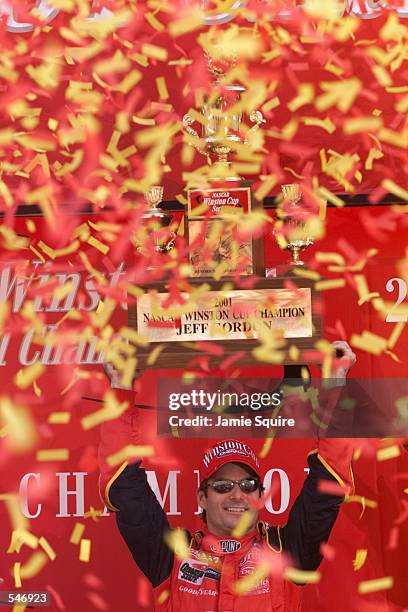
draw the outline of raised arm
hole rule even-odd
[[[165,543],[165,535],[169,527],[166,515],[156,498],[147,481],[146,473],[137,457],[118,465],[111,466],[108,459],[129,445],[139,446],[142,442],[140,433],[139,412],[133,407],[134,401],[133,391],[117,388],[118,384],[114,376],[110,376],[112,385],[120,402],[127,402],[130,407],[118,418],[104,422],[101,427],[101,440],[99,450],[100,480],[100,494],[103,501],[110,510],[116,512],[116,518],[119,529],[136,563],[155,588],[169,577],[173,561],[173,553]]]
[[[290,512],[287,524],[279,531],[283,550],[288,552],[295,566],[299,569],[313,571],[318,567],[322,559],[321,544],[327,541],[339,512],[339,508],[347,491],[352,487],[352,474],[350,466],[353,450],[353,446],[350,440],[332,439],[325,440],[323,445],[309,455],[308,460],[310,471],[297,498],[294,503]]]
[[[354,487],[351,463],[355,440],[346,438],[322,437],[317,439],[316,449],[309,454],[308,459],[310,471],[290,512],[287,524],[279,530],[275,528],[271,530],[270,539],[275,545],[277,544],[290,555],[293,564],[299,569],[311,571],[316,570],[322,559],[321,544],[327,541],[339,512],[339,508],[346,494],[350,493]],[[326,433],[336,436],[336,431],[344,431],[348,428],[345,420],[348,416],[344,410],[339,417],[336,404],[340,395],[342,381],[345,380],[348,370],[355,361],[355,357],[347,343],[334,343],[334,348],[342,353],[333,362],[333,378],[338,386],[330,386],[326,393],[324,411],[326,418],[332,413]]]

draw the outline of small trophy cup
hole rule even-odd
[[[314,244],[312,238],[306,235],[306,224],[299,218],[302,211],[301,207],[297,204],[301,198],[301,191],[298,184],[286,184],[282,186],[282,190],[285,200],[290,202],[289,210],[284,211],[284,220],[283,225],[287,227],[288,232],[286,248],[292,252],[292,265],[301,266],[305,265],[300,256],[300,252],[305,250],[309,246]]]
[[[159,205],[163,197],[163,186],[153,185],[144,193],[144,199],[150,208],[143,214],[143,218],[146,222],[144,225],[145,235],[141,241],[136,240],[136,247],[138,251],[143,251],[146,244],[149,240],[153,240],[155,250],[163,253],[169,251],[174,247],[174,243],[176,236],[173,231],[163,232],[164,228],[168,227],[172,219],[171,215],[161,209]]]

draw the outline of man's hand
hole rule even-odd
[[[106,361],[103,365],[104,372],[110,382],[110,386],[115,389],[129,390],[128,391],[132,390],[132,386],[124,386],[121,381],[120,372],[114,368],[114,366],[110,363]]]
[[[343,341],[336,341],[332,343],[332,345],[335,351],[335,355],[332,366],[331,378],[336,379],[345,379],[349,371],[356,361],[356,356],[347,342]]]

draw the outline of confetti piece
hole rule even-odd
[[[358,592],[361,594],[365,594],[391,589],[394,584],[394,580],[392,576],[386,576],[386,577],[370,580],[360,582],[358,586]]]
[[[245,511],[241,516],[238,523],[234,528],[231,533],[232,537],[240,537],[244,535],[248,530],[253,520],[253,517],[250,511]]]
[[[22,584],[21,577],[21,563],[19,562],[15,562],[13,566],[13,571],[15,588],[21,588]]]
[[[169,94],[165,78],[163,77],[157,77],[156,80],[156,85],[158,92],[160,100],[165,100],[169,98]]]
[[[387,345],[390,349],[394,348],[399,338],[405,327],[406,323],[404,322],[398,322],[394,327],[394,328],[388,340]]]
[[[157,599],[157,603],[160,605],[167,601],[170,595],[170,591],[166,589],[163,591],[162,591]]]
[[[80,541],[85,530],[85,525],[81,523],[77,522],[76,522],[71,534],[69,542],[75,545],[79,544]]]
[[[6,440],[6,445],[12,450],[16,452],[26,452],[32,449],[35,445],[37,441],[37,436],[35,423],[31,414],[26,407],[17,405],[12,403],[9,398],[0,396],[0,424],[6,428],[7,435]]]
[[[88,244],[89,244],[105,255],[109,252],[110,248],[108,245],[104,244],[93,236],[90,236],[88,240],[87,239]]]
[[[91,540],[82,538],[80,541],[80,543],[79,560],[82,562],[89,562],[90,558],[91,550]]]
[[[71,418],[71,413],[66,411],[62,411],[58,412],[51,412],[48,418],[48,423],[51,424],[67,424],[70,422]]]
[[[336,289],[344,287],[346,284],[346,280],[343,278],[337,278],[339,279],[334,279],[318,281],[315,284],[315,289],[318,291],[323,291],[332,289]]]
[[[372,354],[376,355],[380,355],[386,347],[386,340],[384,339],[377,340],[377,338],[372,338],[374,335],[369,332],[364,332],[361,336],[357,334],[353,334],[350,340],[350,345],[355,348],[360,349]]]
[[[19,370],[14,378],[14,381],[19,388],[24,389],[28,387],[38,378],[43,374],[45,370],[45,365],[38,362]]]
[[[293,582],[300,584],[318,584],[321,578],[321,574],[316,571],[307,571],[301,570],[294,568],[289,567],[284,570],[284,578]]]
[[[326,117],[324,120],[319,118],[313,117],[302,117],[302,122],[307,126],[312,126],[319,127],[326,131],[327,133],[331,134],[336,131],[336,126],[330,118]],[[322,189],[324,188],[319,188]]]
[[[329,81],[320,83],[321,89],[326,92],[318,97],[315,102],[315,106],[318,111],[324,111],[333,106],[337,106],[338,109],[344,113],[348,111],[354,102],[355,99],[361,90],[362,84],[360,80],[356,78],[352,78],[336,82]]]
[[[368,499],[362,496],[356,495],[350,495],[345,498],[345,502],[348,503],[360,503],[363,507],[364,510],[367,507],[374,509],[378,507],[378,503],[376,501]]]
[[[405,189],[394,182],[393,180],[389,179],[384,179],[382,182],[382,186],[388,191],[393,194],[402,199],[408,201],[408,190]],[[407,144],[408,146],[408,141]]]
[[[105,421],[117,418],[123,414],[129,407],[129,402],[118,402],[115,392],[110,389],[104,396],[104,407],[81,419],[81,425],[84,430],[90,429],[99,425]]]
[[[146,457],[150,457],[154,455],[154,448],[151,446],[145,446],[127,445],[122,449],[118,452],[111,455],[107,457],[107,461],[108,465],[112,467],[116,465],[122,464],[129,459],[133,459]]]
[[[388,446],[384,448],[377,450],[376,455],[377,460],[379,461],[383,461],[395,458],[401,455],[401,450],[399,446],[395,444],[395,445]]]
[[[47,555],[43,551],[39,551],[32,554],[31,556],[24,564],[20,569],[20,575],[22,579],[29,579],[35,577],[42,569],[48,561]]]
[[[38,541],[39,544],[43,549],[52,562],[53,561],[54,561],[56,557],[56,553],[55,552],[48,542],[44,537],[40,537]]]
[[[37,461],[67,461],[69,458],[69,449],[46,449],[37,451],[36,456]]]
[[[11,541],[9,547],[7,551],[8,554],[15,552],[19,553],[22,546],[26,545],[32,549],[38,548],[39,539],[36,536],[25,529],[20,529],[12,530],[12,534]]]
[[[354,571],[359,571],[363,566],[364,565],[367,558],[368,553],[367,549],[357,549],[355,557],[353,561],[353,565]]]
[[[359,118],[347,119],[343,124],[343,132],[347,135],[364,132],[374,132],[381,127],[383,123],[380,118],[370,117],[361,118],[363,117]]]
[[[148,57],[150,57],[159,61],[167,61],[168,57],[168,53],[166,48],[161,47],[148,43],[143,44],[141,49],[142,53]]]
[[[178,558],[184,560],[189,558],[190,554],[190,548],[186,532],[181,529],[171,529],[166,535],[165,540],[170,549],[173,551]]]
[[[4,501],[10,518],[11,523],[13,527],[16,531],[28,531],[29,527],[29,523],[27,518],[22,514],[20,506],[20,501],[17,495],[12,493],[7,494],[0,494],[0,501]]]

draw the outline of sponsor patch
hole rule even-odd
[[[178,578],[184,581],[194,584],[201,585],[205,573],[206,565],[193,560],[189,560],[182,563],[180,566],[178,574]]]
[[[179,569],[178,576],[179,579],[189,583],[197,585],[201,585],[205,577],[211,580],[220,581],[220,572],[206,565],[190,559],[182,563]]]
[[[233,553],[241,549],[241,543],[236,540],[231,540],[220,540],[214,544],[210,546],[212,551],[218,554],[224,553],[225,554]]]

